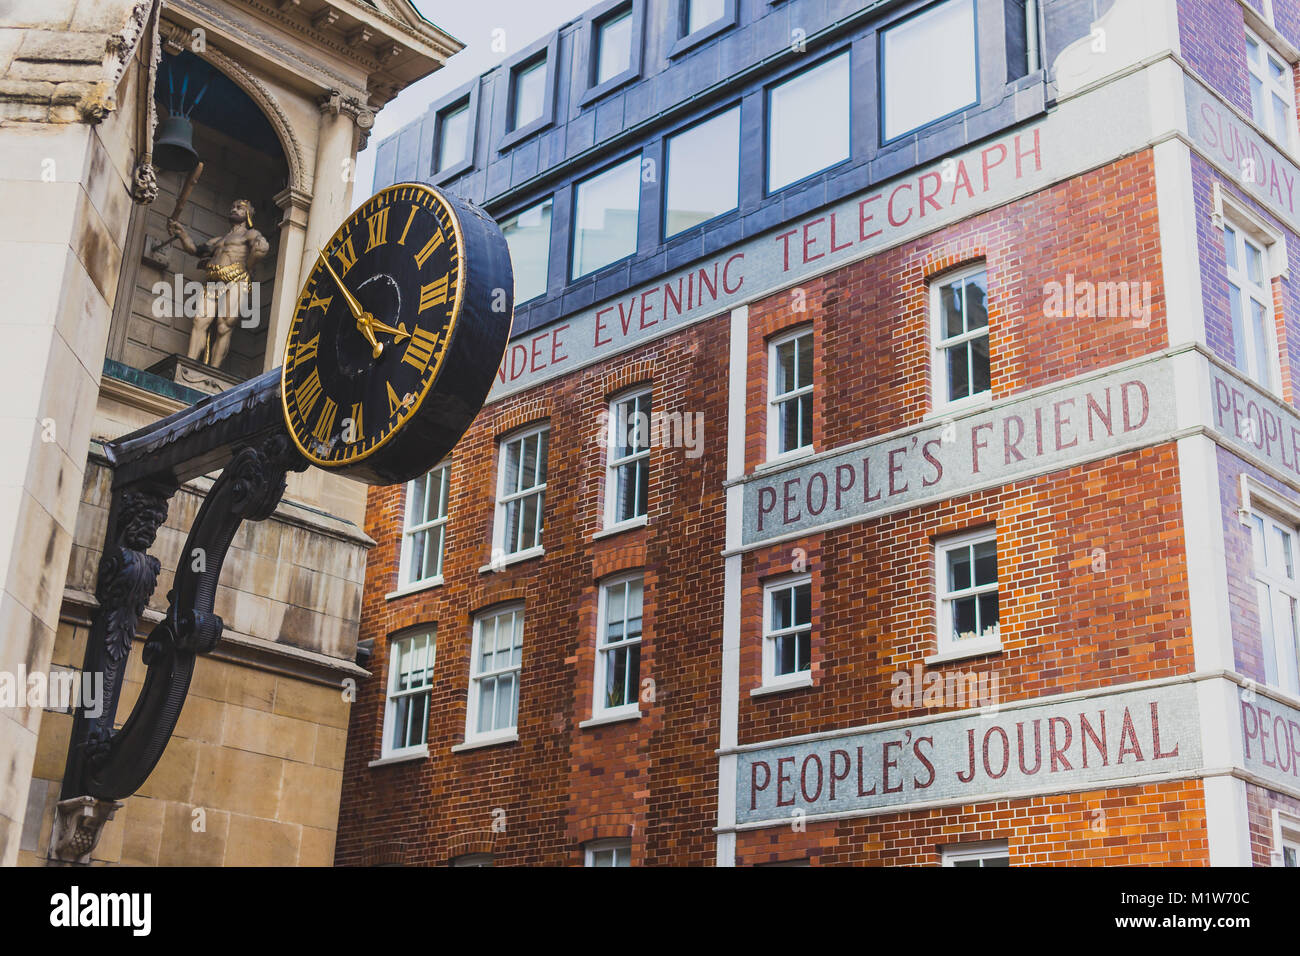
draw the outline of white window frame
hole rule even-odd
[[[482,611],[474,616],[471,649],[469,685],[466,712],[465,745],[503,742],[518,739],[518,715],[521,702],[521,692],[524,604],[512,603]],[[520,619],[520,662],[488,672],[480,671],[480,653],[483,624],[488,620],[498,621],[506,615],[518,615]],[[490,679],[494,681],[494,705],[496,698],[496,689],[501,677],[513,673],[513,701],[514,723],[507,727],[497,727],[482,732],[477,729],[483,682]]]
[[[949,590],[947,552],[991,541],[997,549],[997,534],[995,528],[984,528],[979,530],[939,538],[934,543],[934,573],[937,629],[936,638],[937,654],[926,660],[948,659],[992,653],[1002,650],[1001,633],[1001,611],[1000,579],[991,585],[976,585],[957,591]],[[991,593],[999,594],[999,622],[993,636],[979,636],[963,640],[953,640],[952,635],[952,616],[951,605],[954,600]],[[972,563],[972,578],[975,569]]]
[[[1287,866],[1287,853],[1291,853],[1293,866],[1300,867],[1300,816],[1274,808],[1272,814],[1274,851],[1271,855],[1271,864],[1280,867]]]
[[[418,478],[407,483],[399,573],[398,591],[414,590],[442,584],[446,542],[446,528],[449,518],[449,486],[451,463],[446,460]],[[413,486],[419,481],[426,482],[425,496],[430,477],[439,471],[443,472],[440,484],[440,499],[433,519],[412,525]],[[423,579],[412,579],[412,554],[415,536],[426,532],[431,539],[436,531],[438,539],[437,573]]]
[[[777,393],[780,347],[807,335],[815,363],[816,347],[813,327],[808,323],[774,337],[768,343],[767,422],[767,460],[771,462],[787,460],[814,454],[815,448],[812,435],[813,427],[812,414],[807,424],[807,443],[785,451],[781,450],[780,410],[782,405],[794,401],[798,401],[805,395],[813,395],[815,387],[815,369],[811,374],[812,380],[808,384],[783,393]],[[795,367],[797,371],[798,361],[796,356]]]
[[[1294,152],[1297,130],[1294,88],[1284,81],[1294,82],[1294,65],[1255,31],[1246,26],[1246,64],[1248,72],[1248,87],[1252,78],[1259,81],[1265,102],[1263,119],[1255,115],[1253,95],[1251,99],[1251,116],[1256,125],[1288,152]],[[1286,107],[1286,130],[1275,129],[1272,99],[1277,94]],[[1280,65],[1283,71],[1284,82],[1278,82],[1271,74],[1268,63],[1270,59]],[[1259,62],[1250,54],[1250,43],[1254,43],[1264,63]]]
[[[595,861],[596,855],[609,852],[613,854],[611,866],[616,867],[631,867],[631,841],[627,839],[602,839],[587,843],[584,847],[584,867],[593,867],[597,865]]]
[[[933,407],[946,413],[989,403],[992,397],[992,378],[993,356],[991,345],[992,317],[982,329],[964,332],[954,336],[945,336],[941,289],[954,283],[984,274],[986,291],[990,285],[987,262],[980,263],[933,277],[929,284],[929,319],[931,350],[931,367]],[[971,342],[982,337],[988,339],[989,365],[989,389],[955,399],[950,396],[946,351],[953,347]]]
[[[645,580],[643,572],[638,571],[613,577],[601,582],[598,600],[598,614],[595,653],[595,674],[593,684],[593,718],[640,717],[640,667],[638,655],[638,671],[637,680],[632,688],[632,701],[613,707],[605,705],[607,690],[605,681],[606,669],[605,664],[606,656],[612,651],[636,647],[639,656],[644,635]],[[642,632],[634,639],[625,639],[613,644],[606,644],[608,617],[608,599],[610,589],[627,585],[634,581],[640,582],[642,599]],[[624,623],[627,619],[625,602]]]
[[[513,492],[505,493],[506,466],[508,449],[511,444],[546,433],[546,456],[540,455],[533,474],[535,480],[537,469],[549,455],[550,445],[549,422],[514,432],[499,440],[495,516],[493,535],[493,564],[506,563],[527,559],[543,553],[542,538],[544,533],[547,480],[542,481]],[[541,494],[534,544],[514,551],[507,551],[505,539],[509,505],[515,501],[520,501],[530,496]],[[545,469],[549,477],[549,462]],[[524,458],[521,453],[521,469]],[[522,521],[519,528],[522,535]]]
[[[1220,189],[1216,193],[1216,206],[1225,244],[1224,275],[1227,282],[1238,289],[1243,299],[1242,332],[1245,341],[1238,341],[1235,322],[1232,328],[1235,355],[1238,364],[1244,355],[1246,368],[1234,363],[1235,367],[1256,385],[1274,395],[1281,395],[1281,368],[1277,337],[1277,317],[1274,306],[1271,283],[1273,278],[1280,273],[1277,254],[1285,247],[1277,247],[1273,232],[1267,229],[1255,217],[1245,215],[1241,206],[1233,201]],[[1260,381],[1260,363],[1251,341],[1250,318],[1250,302],[1257,299],[1264,308],[1265,347],[1269,354],[1264,357],[1268,379],[1267,385]],[[1246,242],[1261,253],[1261,281],[1257,283],[1250,278],[1245,264]],[[1228,243],[1233,243],[1238,266],[1235,270],[1230,264]],[[1229,304],[1229,319],[1231,323],[1231,308]]]
[[[610,529],[643,525],[648,521],[648,505],[649,481],[647,477],[647,501],[643,502],[641,512],[621,521],[617,515],[619,470],[626,468],[635,468],[638,462],[644,461],[646,470],[650,470],[651,440],[651,411],[653,407],[653,389],[645,388],[624,392],[609,401],[605,430],[606,457],[604,527]],[[619,458],[619,428],[618,409],[620,405],[643,399],[646,409],[645,434],[637,433],[638,444],[632,454]],[[639,444],[644,438],[644,445]]]
[[[812,682],[812,659],[811,646],[815,629],[812,621],[811,604],[811,574],[784,575],[764,583],[762,597],[763,602],[762,619],[762,690],[776,689],[781,690],[793,687],[810,686]],[[805,585],[810,588],[810,619],[808,625],[796,625],[778,632],[774,630],[772,618],[772,597],[775,592]],[[805,631],[809,647],[809,666],[807,670],[798,670],[790,674],[777,675],[776,670],[776,638]]]
[[[381,747],[381,761],[413,756],[427,756],[428,728],[436,651],[436,628],[431,627],[404,634],[390,641],[385,707]],[[423,727],[423,738],[420,742],[400,747],[392,747],[392,736],[395,728],[397,700],[425,696]],[[421,639],[426,643],[428,654],[424,680],[418,685],[403,689],[397,689],[399,671],[397,665],[400,649],[412,644]]]
[[[1260,620],[1260,650],[1265,667],[1264,684],[1300,698],[1300,640],[1293,636],[1290,642],[1279,641],[1279,608],[1285,610],[1285,600],[1294,599],[1300,609],[1300,509],[1280,495],[1243,475],[1243,506],[1240,513],[1241,521],[1247,526],[1251,541],[1252,581],[1255,585],[1256,607]],[[1275,574],[1267,566],[1261,569],[1259,558],[1259,523],[1263,523],[1265,540],[1271,543],[1275,527],[1290,534],[1295,577],[1289,579],[1283,574]],[[1264,615],[1264,589],[1267,589],[1270,627],[1266,630]]]
[[[958,863],[973,860],[979,861],[979,867],[985,867],[989,859],[1006,859],[1008,867],[1010,865],[1009,846],[1007,841],[1002,840],[971,844],[957,844],[940,847],[941,867],[955,867]]]

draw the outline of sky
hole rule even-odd
[[[414,0],[414,4],[424,17],[464,44],[464,49],[449,59],[444,67],[406,89],[379,112],[365,150],[358,154],[357,173],[353,196],[354,208],[368,199],[372,191],[375,149],[381,141],[424,113],[431,102],[487,71],[563,23],[574,19],[595,4],[598,0]]]

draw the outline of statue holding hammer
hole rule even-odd
[[[168,232],[188,254],[200,256],[200,265],[205,268],[207,280],[202,310],[194,317],[188,350],[189,359],[203,361],[215,368],[220,368],[229,351],[231,333],[241,314],[241,308],[251,281],[251,272],[269,251],[269,241],[252,225],[252,203],[244,198],[233,202],[227,215],[232,227],[225,234],[196,244],[177,219],[183,199],[167,222]]]

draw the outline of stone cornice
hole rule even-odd
[[[220,643],[208,656],[229,662],[326,686],[339,687],[344,678],[363,679],[370,676],[369,672],[350,661],[245,634],[225,628]],[[89,626],[98,602],[93,593],[69,587],[64,589],[60,620],[79,626]],[[136,640],[142,643],[151,627],[163,619],[163,613],[153,608],[146,608],[140,619],[140,628],[145,634],[137,633]]]

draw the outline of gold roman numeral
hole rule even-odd
[[[399,245],[404,245],[404,242],[415,216],[418,207],[414,206],[411,206],[409,215],[398,242]]]
[[[299,409],[300,415],[304,422],[310,413],[322,391],[321,383],[319,378],[318,369],[313,368],[309,375],[295,390],[295,401]]]
[[[369,251],[379,245],[387,243],[387,228],[389,207],[385,206],[367,220],[369,228],[369,241],[365,251]]]
[[[318,333],[307,341],[298,343],[294,353],[293,366],[296,367],[308,361],[314,360],[318,353],[320,334]]]
[[[445,304],[447,300],[449,281],[449,275],[421,287],[419,307],[418,311],[422,312],[434,306]]]
[[[351,410],[351,439],[352,443],[360,442],[364,435],[362,421],[363,407],[362,403],[353,403]]]
[[[341,274],[344,277],[357,260],[357,255],[354,249],[352,237],[350,235],[336,250],[333,254],[339,261]]]
[[[317,298],[313,296],[309,302],[308,309],[319,308],[323,311],[328,310],[329,306],[332,301],[333,295],[322,298]]]
[[[326,443],[332,433],[338,408],[337,403],[327,395],[312,434],[322,443]]]
[[[420,252],[415,254],[414,258],[418,268],[422,268],[425,263],[435,250],[440,247],[445,240],[443,233],[438,229],[424,246]]]
[[[423,375],[437,347],[438,342],[436,334],[417,326],[413,332],[409,343],[402,360],[404,364],[408,364],[415,368]]]
[[[397,395],[390,381],[386,382],[387,394],[390,407],[390,417],[395,416],[402,406],[402,402]]]

